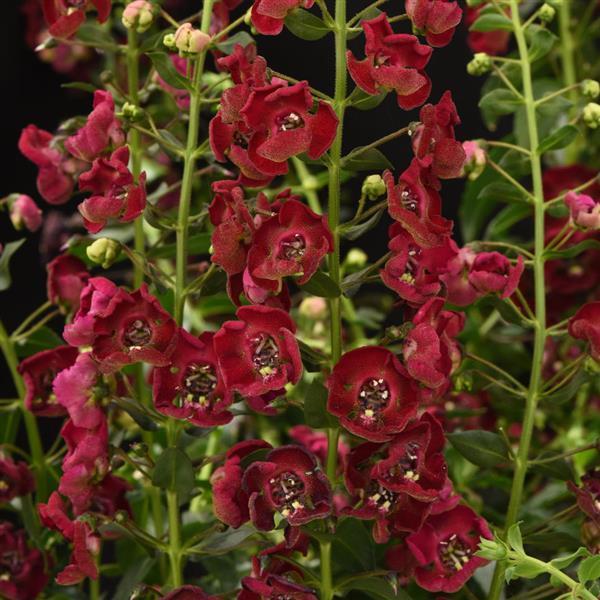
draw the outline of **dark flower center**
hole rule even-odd
[[[214,367],[209,364],[192,364],[187,367],[182,380],[182,390],[185,401],[205,405],[209,403],[209,396],[214,391],[217,386],[218,381]]]
[[[372,378],[364,382],[360,389],[358,396],[360,411],[363,416],[369,419],[375,417],[377,413],[384,409],[388,406],[390,399],[390,392],[389,387],[384,379],[378,379]]]
[[[379,484],[374,483],[369,492],[368,497],[368,501],[372,504],[374,504],[379,511],[386,513],[390,511],[395,503],[398,495]]]
[[[419,444],[415,442],[409,442],[406,446],[404,455],[394,466],[390,468],[388,473],[391,478],[399,477],[417,482],[421,476],[417,472],[419,464],[419,458],[418,454]]]
[[[0,477],[0,493],[6,492],[6,491],[10,489],[10,481],[2,477]]]
[[[39,394],[34,401],[39,404],[50,403],[56,403],[56,399],[53,390],[53,383],[58,373],[57,369],[50,368],[40,374],[38,381],[38,386],[37,386]]]
[[[286,517],[297,510],[304,507],[304,500],[303,495],[305,488],[304,483],[298,475],[290,471],[286,471],[269,480],[271,496],[275,504],[279,509],[282,515]]]
[[[243,149],[247,149],[248,147],[248,138],[238,131],[236,131],[233,136],[233,144],[242,148]]]
[[[410,189],[406,188],[400,193],[401,202],[405,209],[415,213],[418,215],[419,214],[418,207],[418,196]]]
[[[130,348],[143,346],[149,343],[152,338],[152,330],[148,322],[142,319],[135,319],[126,329],[124,335],[124,344]]]
[[[446,569],[450,571],[461,571],[466,563],[468,563],[472,554],[472,549],[467,545],[455,534],[438,544],[438,552],[441,562]]]
[[[294,112],[288,114],[277,119],[277,126],[280,131],[286,131],[296,129],[304,126],[304,121],[302,117]]]
[[[413,284],[415,280],[415,274],[418,268],[418,259],[421,253],[421,249],[413,245],[409,245],[407,261],[405,266],[405,270],[400,279],[404,282],[409,284]]]
[[[302,235],[297,233],[288,237],[287,237],[280,241],[280,246],[279,257],[291,260],[301,260],[306,251],[306,242]]]
[[[382,66],[386,66],[390,64],[390,56],[387,55],[382,52],[380,52],[375,55],[374,60],[374,68],[377,69],[381,67]]]
[[[87,4],[88,0],[67,0],[67,4],[71,7],[80,9],[85,7],[86,3]]]
[[[269,335],[265,333],[261,333],[251,340],[253,347],[252,361],[255,369],[263,378],[267,378],[276,372],[280,365],[279,349],[274,339]]]

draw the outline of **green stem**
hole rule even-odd
[[[320,596],[321,600],[329,600],[333,595],[332,561],[331,560],[331,542],[321,542],[320,547],[321,573],[321,583]]]
[[[0,345],[11,374],[15,387],[21,403],[21,411],[23,415],[32,461],[34,467],[37,493],[36,499],[42,502],[46,500],[48,494],[46,472],[46,463],[36,418],[30,411],[25,408],[23,403],[26,391],[23,380],[18,371],[18,359],[14,345],[1,321],[0,322]],[[9,416],[4,431],[4,438],[2,442],[13,443],[17,435],[19,419],[19,411],[14,410]]]
[[[298,178],[299,179],[310,208],[317,214],[322,214],[322,209],[316,189],[317,180],[310,172],[304,163],[298,158],[294,156],[292,159]]]
[[[34,321],[37,317],[45,311],[52,306],[51,302],[47,301],[35,310],[27,317],[23,320],[19,326],[12,332],[12,337],[18,336],[21,332],[25,330],[30,323]]]
[[[516,522],[521,505],[530,449],[534,428],[535,415],[542,384],[542,367],[544,347],[546,338],[546,308],[544,262],[544,196],[542,182],[542,171],[541,158],[536,151],[539,141],[531,70],[526,39],[520,18],[518,0],[511,0],[511,17],[520,58],[523,86],[523,93],[529,137],[531,171],[533,187],[534,223],[534,254],[533,263],[535,294],[535,328],[534,347],[530,379],[523,421],[523,427],[518,450],[514,463],[515,467],[509,503],[505,523],[505,532]],[[497,563],[489,594],[489,600],[498,600],[502,592],[505,568],[504,563]]]
[[[344,157],[341,162],[342,166],[348,161],[355,158],[368,151],[404,135],[408,135],[410,128],[408,127],[404,127],[400,129],[384,136],[367,145],[357,148],[348,154],[348,156]]]
[[[173,491],[167,490],[167,501],[169,529],[169,542],[168,553],[171,570],[171,583],[174,588],[182,586],[182,554],[181,543],[180,520],[178,494]]]
[[[95,579],[89,579],[89,596],[90,600],[100,600],[100,575]]]

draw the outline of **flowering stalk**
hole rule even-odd
[[[530,61],[523,25],[520,18],[518,0],[511,0],[511,16],[520,59],[524,100],[529,138],[530,162],[533,188],[534,226],[534,248],[533,267],[535,294],[534,348],[522,430],[518,451],[514,463],[515,468],[509,503],[505,523],[505,532],[516,523],[521,505],[530,449],[535,423],[535,415],[542,385],[542,368],[544,349],[547,334],[546,325],[546,298],[544,266],[545,259],[544,220],[545,213],[541,158],[538,152],[539,139]],[[502,563],[498,563],[491,586],[489,596],[490,600],[498,600],[502,591],[505,567]]]

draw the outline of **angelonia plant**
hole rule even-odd
[[[75,81],[66,85],[88,98],[89,111],[46,130],[26,123],[18,142],[19,152],[37,168],[37,199],[8,189],[0,207],[21,235],[1,245],[0,291],[11,287],[10,260],[39,228],[47,264],[47,300],[10,333],[0,323],[0,345],[14,384],[0,404],[0,597],[10,600],[57,599],[273,600],[396,599],[534,600],[564,598],[592,600],[600,595],[600,178],[600,73],[596,42],[600,32],[600,4],[594,1],[444,0],[332,0],[25,0],[26,40],[45,62]],[[452,88],[434,95],[427,63],[450,44],[465,44],[455,30],[468,27],[469,75],[481,78],[481,115],[491,139],[463,140]],[[329,90],[272,69],[260,41],[286,30],[298,38],[299,47],[328,38],[334,51]],[[397,111],[388,134],[350,149],[347,117],[376,109],[388,96]],[[456,224],[449,217],[447,180],[462,179],[464,190]],[[388,235],[388,253],[373,257],[373,233]],[[384,154],[390,141],[403,143],[403,156]]]

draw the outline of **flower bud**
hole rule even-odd
[[[154,7],[152,3],[146,0],[134,0],[125,7],[122,16],[122,22],[125,28],[130,29],[135,29],[138,33],[142,33],[149,29],[154,20]]]
[[[163,42],[163,44],[168,48],[172,50],[176,49],[175,48],[175,35],[171,33],[164,35]]]
[[[139,107],[135,105],[128,102],[125,102],[122,107],[121,113],[118,116],[131,121],[139,121],[143,116],[143,110]]]
[[[502,542],[481,538],[479,549],[477,556],[490,560],[504,560],[508,555],[508,551],[506,547]]]
[[[365,252],[358,248],[352,248],[348,253],[344,262],[346,266],[353,268],[359,269],[365,266],[367,262],[368,258]]]
[[[582,114],[584,123],[591,129],[597,129],[600,125],[600,104],[592,102],[586,105],[583,110]]]
[[[593,99],[597,98],[600,94],[600,83],[597,81],[589,79],[585,79],[581,85],[582,93],[586,98]]]
[[[540,20],[544,23],[548,23],[552,21],[556,15],[556,11],[554,7],[547,3],[544,3],[540,8],[538,14]]]
[[[476,180],[485,168],[486,162],[486,152],[480,145],[478,141],[472,140],[474,141],[465,141],[463,144],[463,149],[466,155],[466,160],[463,169],[463,174],[471,180]]]
[[[382,178],[378,173],[377,175],[371,175],[366,178],[363,183],[361,191],[364,196],[366,196],[370,200],[375,200],[386,193],[386,187],[385,183]]]
[[[15,229],[20,230],[24,228],[32,232],[38,231],[42,223],[42,212],[34,201],[30,196],[23,194],[14,194],[9,197],[10,217],[12,223]]]
[[[191,23],[185,23],[177,29],[174,35],[174,45],[179,51],[181,55],[197,54],[203,51],[207,47],[211,40],[210,36],[198,29],[194,29]]]
[[[318,297],[308,297],[302,301],[299,307],[299,313],[304,316],[314,320],[324,319],[327,315],[327,303],[325,299]]]
[[[101,265],[105,270],[113,264],[120,254],[120,243],[114,240],[107,238],[101,238],[96,240],[86,248],[86,253],[89,259],[96,264]]]
[[[488,72],[492,69],[492,58],[488,54],[481,52],[475,54],[472,60],[468,63],[467,68],[467,72],[471,75],[475,76],[479,76],[483,75]]]

